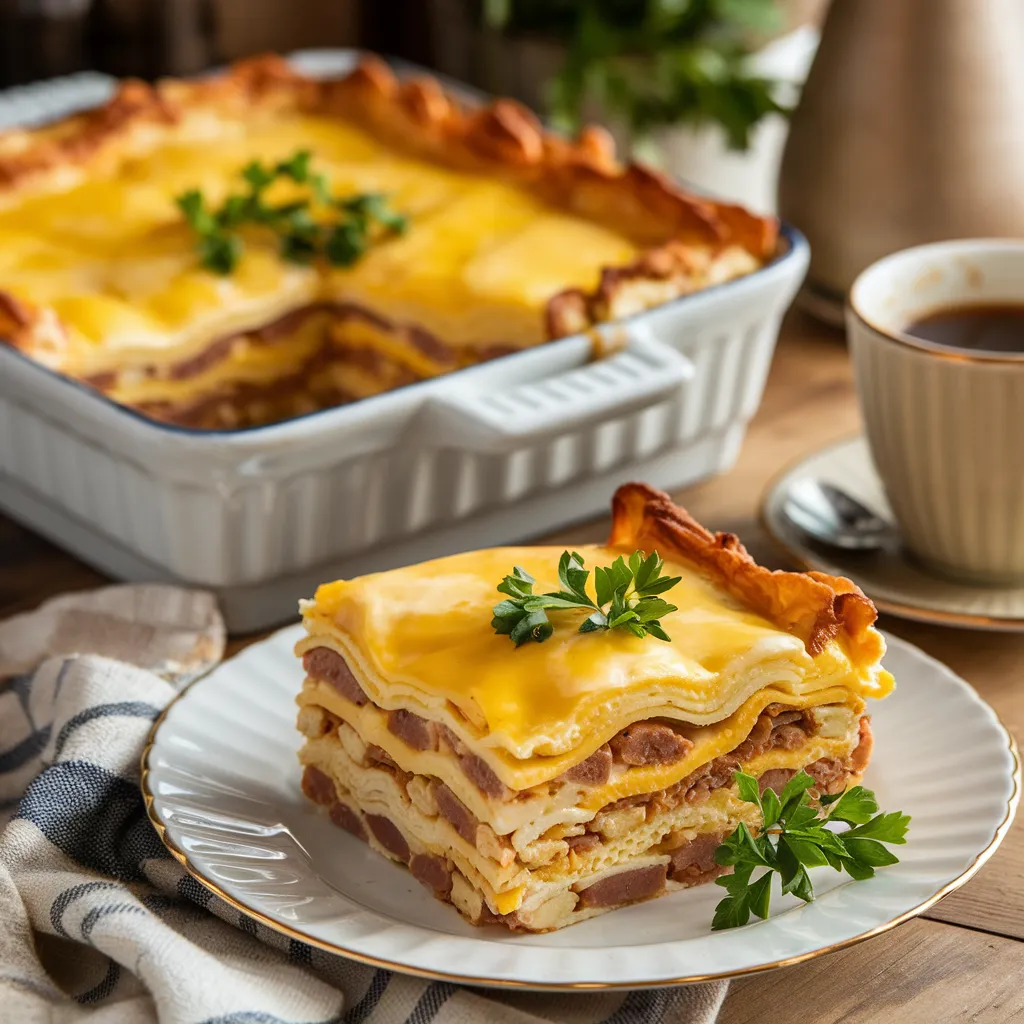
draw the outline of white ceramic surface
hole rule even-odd
[[[710,884],[622,910],[546,935],[513,935],[499,928],[475,929],[434,898],[407,873],[332,824],[300,794],[294,698],[303,675],[291,649],[301,630],[295,625],[251,647],[192,686],[158,723],[144,761],[143,787],[152,818],[171,849],[200,880],[267,925],[330,950],[405,972],[475,984],[524,987],[647,986],[747,973],[804,959],[879,932],[920,911],[973,874],[1007,831],[1018,799],[1020,768],[1013,743],[989,706],[951,671],[902,641],[891,640],[886,663],[899,680],[895,694],[872,708],[876,751],[865,780],[885,810],[901,810],[913,816],[907,844],[899,849],[900,862],[864,882],[850,883],[828,868],[811,872],[819,898],[808,906],[775,893],[770,920],[727,932],[710,933],[709,924],[722,889]]]
[[[902,330],[917,318],[947,306],[1024,302],[1024,242],[992,239],[945,242],[904,250],[875,263],[857,279],[851,292],[846,322],[857,387],[873,457],[909,549],[944,575],[987,582],[1024,584],[1024,445],[1021,438],[1021,419],[1024,414],[1024,352],[1012,354],[955,351],[908,336]]]
[[[762,500],[761,515],[766,530],[799,566],[853,579],[875,603],[880,610],[911,619],[947,625],[1002,631],[1024,631],[1024,585],[984,586],[938,577],[914,558],[897,537],[892,545],[881,551],[845,551],[821,544],[809,537],[784,514],[785,497],[792,482],[806,476],[835,484],[873,511],[891,520],[892,513],[865,438],[857,437],[822,447],[781,472],[769,485]]]
[[[629,321],[627,349],[595,363],[591,338],[576,336],[339,408],[260,428],[220,433],[190,431],[154,424],[0,345],[0,508],[111,575],[130,580],[183,582],[216,592],[232,631],[251,630],[288,619],[317,580],[377,570],[459,550],[534,536],[603,511],[616,484],[639,476],[662,488],[675,488],[732,467],[747,424],[759,405],[782,316],[806,271],[809,253],[801,235],[786,231],[778,259],[755,274],[673,302]],[[310,74],[341,74],[355,57],[345,50],[298,55],[299,64]]]

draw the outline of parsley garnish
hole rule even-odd
[[[628,565],[621,555],[610,566],[594,568],[596,602],[585,592],[590,570],[584,570],[582,556],[565,550],[560,558],[558,570],[562,591],[535,595],[533,591],[534,579],[518,565],[496,589],[510,597],[493,607],[492,627],[498,634],[509,635],[516,647],[530,640],[542,642],[550,637],[554,628],[545,611],[583,608],[593,610],[578,628],[580,633],[617,628],[626,629],[640,638],[650,634],[664,641],[671,641],[658,620],[677,608],[657,596],[680,582],[681,577],[661,577],[663,561],[656,551],[647,557],[639,550],[630,555]]]
[[[305,149],[270,167],[255,159],[239,172],[249,191],[228,196],[217,210],[210,210],[202,193],[193,188],[175,199],[187,223],[198,236],[197,250],[203,267],[220,275],[233,272],[243,251],[243,242],[236,230],[245,224],[265,227],[279,236],[279,254],[288,262],[307,263],[322,255],[334,266],[350,266],[363,255],[376,235],[405,233],[409,220],[389,207],[387,196],[371,192],[347,197],[332,197],[325,175],[311,171],[311,152]],[[267,189],[281,178],[309,188],[309,196],[274,205],[266,200]]]
[[[729,894],[718,903],[712,924],[713,931],[747,924],[751,913],[762,919],[768,917],[772,875],[777,872],[781,876],[782,890],[810,903],[815,898],[807,868],[828,865],[859,880],[872,877],[875,868],[897,863],[899,859],[881,844],[904,844],[910,817],[899,812],[879,813],[874,793],[858,785],[841,794],[820,796],[820,804],[829,809],[822,817],[810,801],[808,790],[817,783],[803,770],[791,779],[779,796],[769,788],[760,795],[757,779],[740,771],[734,775],[741,800],[759,805],[763,824],[756,839],[743,822],[716,850],[716,863],[735,867],[733,873],[715,880]],[[840,833],[825,828],[831,822],[842,822],[852,827]],[[753,872],[762,867],[767,869],[756,881],[750,882]]]

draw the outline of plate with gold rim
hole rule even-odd
[[[906,845],[897,849],[901,861],[857,883],[826,868],[811,869],[817,899],[809,905],[775,891],[770,918],[734,930],[711,932],[710,923],[722,890],[714,885],[699,886],[611,912],[552,933],[521,935],[496,927],[475,928],[421,887],[412,876],[333,824],[301,795],[295,701],[304,674],[291,649],[303,631],[296,624],[246,649],[182,692],[155,724],[143,758],[142,786],[150,818],[170,851],[204,886],[266,926],[336,954],[399,972],[474,985],[536,989],[638,988],[733,977],[800,962],[876,935],[923,911],[969,879],[993,853],[1011,824],[1021,789],[1019,754],[1012,738],[989,705],[953,671],[902,640],[889,637],[885,664],[897,678],[896,692],[873,708],[875,751],[865,779],[885,810],[901,810],[913,816]]]

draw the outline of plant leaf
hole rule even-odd
[[[671,638],[664,630],[659,622],[655,621],[645,623],[646,631],[660,640],[667,642],[671,642]]]
[[[510,636],[516,648],[531,640],[542,642],[551,636],[554,629],[543,610],[526,614],[516,624],[511,631]]]
[[[523,606],[528,610],[534,610],[540,608],[563,609],[588,608],[592,607],[589,603],[585,604],[571,595],[557,594],[542,594],[525,597]]]
[[[806,801],[798,803],[795,807],[791,806],[788,812],[784,809],[787,827],[794,829],[806,827],[818,820],[818,811]]]
[[[750,915],[749,902],[749,889],[736,896],[727,896],[720,901],[716,908],[711,926],[711,930],[722,930],[742,926],[748,923]]]
[[[501,618],[520,613],[522,609],[520,604],[512,600],[503,600],[493,607],[492,612],[495,617]]]
[[[764,921],[768,916],[770,903],[772,878],[773,872],[767,871],[757,881],[752,884],[749,891],[748,904],[751,912]]]
[[[898,863],[899,859],[880,842],[872,839],[861,839],[844,837],[844,842],[851,858],[860,864],[875,867],[885,866]]]
[[[639,621],[645,622],[659,619],[663,616],[677,610],[676,606],[670,604],[659,598],[644,598],[635,606],[634,610],[637,614]]]
[[[758,780],[752,776],[741,771],[734,772],[734,780],[736,784],[738,794],[742,800],[756,805],[761,809],[762,803],[759,788]]]
[[[780,840],[780,845],[785,845],[799,863],[808,868],[828,865],[828,859],[820,846],[804,838],[784,833]]]
[[[808,842],[819,848],[828,850],[841,858],[847,856],[847,851],[844,843],[846,839],[822,827],[815,827],[811,826],[797,829],[787,826],[785,830],[785,837]]]
[[[855,827],[844,833],[844,840],[859,838],[869,838],[888,843],[899,844],[904,844],[911,816],[898,812],[890,812],[876,816],[866,823]]]
[[[814,898],[813,886],[806,869],[803,865],[799,865],[789,882],[783,885],[783,892],[794,895],[805,902],[811,902]]]
[[[613,578],[608,568],[602,567],[594,568],[595,586],[598,606],[602,608],[608,604],[612,599],[614,592]]]
[[[736,864],[732,873],[721,876],[715,880],[715,884],[723,887],[732,895],[736,895],[748,887],[751,875],[756,866],[752,863]]]
[[[856,880],[864,880],[874,876],[874,869],[869,865],[850,859],[844,859],[843,866],[849,875]]]
[[[626,589],[632,581],[633,577],[625,562],[624,558],[621,555],[617,557],[609,568],[609,572],[612,578],[613,584],[613,590],[617,591]]]
[[[793,809],[797,807],[802,799],[804,793],[815,785],[815,780],[802,769],[787,782],[780,795],[780,800],[783,806],[782,818],[787,818]]]
[[[640,550],[635,550],[629,557],[628,562],[629,568],[634,580],[634,586],[639,589],[638,575],[645,562],[643,554]]]
[[[662,577],[659,579],[651,582],[644,587],[643,592],[643,596],[654,596],[666,592],[680,582],[682,578],[678,577],[671,578],[667,577]]]
[[[628,623],[638,621],[637,613],[631,609],[626,609],[613,618],[609,618],[608,622],[609,628],[615,628]]]
[[[874,793],[859,785],[842,793],[833,805],[829,815],[830,819],[847,822],[852,825],[861,825],[867,823],[878,811],[878,805]],[[822,803],[827,803],[823,797]]]
[[[757,840],[755,840],[745,823],[741,822],[738,826],[736,832],[739,836],[739,843],[744,859],[753,861],[754,863],[769,867],[773,866],[772,862],[762,850]]]
[[[581,623],[578,632],[585,633],[594,631],[608,629],[607,617],[600,611],[596,611]]]
[[[781,803],[777,794],[770,788],[766,787],[764,791],[760,795],[760,800],[763,817],[763,828],[767,830],[774,826],[778,821],[782,811]]]

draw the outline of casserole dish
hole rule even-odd
[[[745,424],[757,407],[781,316],[807,268],[807,246],[797,233],[783,227],[776,256],[759,270],[621,321],[346,405],[263,426],[213,433],[154,422],[0,345],[0,505],[115,577],[180,580],[218,591],[233,630],[255,628],[292,615],[295,598],[325,574],[348,575],[488,542],[539,533],[597,511],[612,484],[638,473],[665,487],[677,487],[728,467],[736,455]],[[336,74],[354,62],[355,54],[304,54],[294,59],[304,71]],[[594,348],[613,353],[594,362]]]

